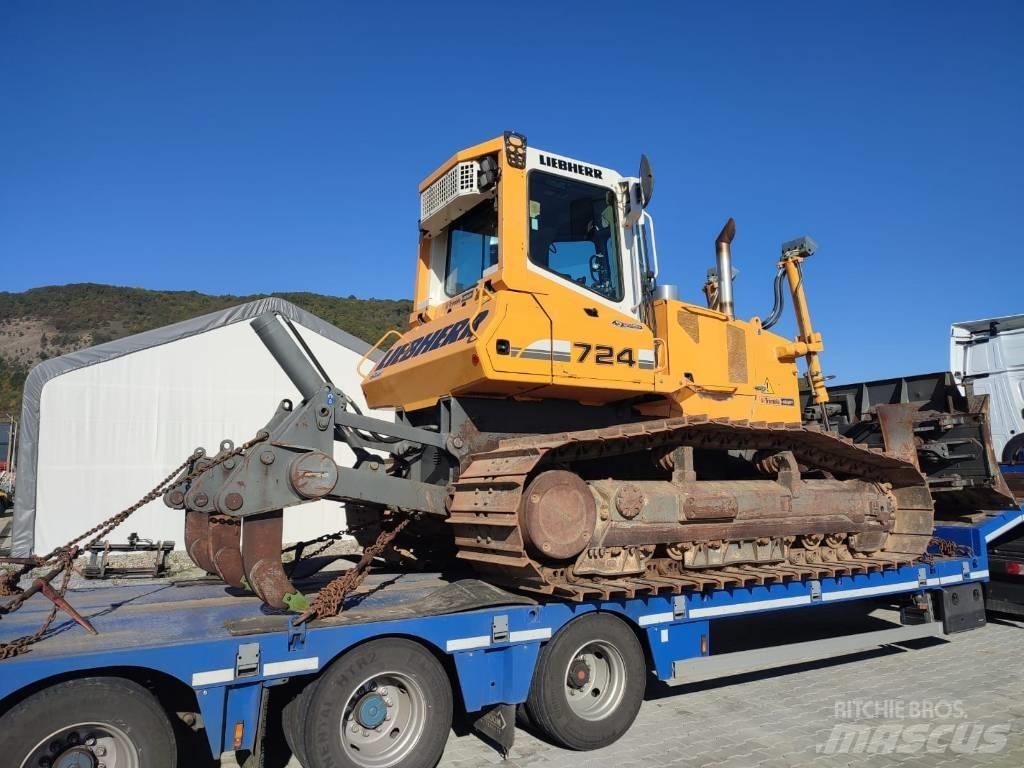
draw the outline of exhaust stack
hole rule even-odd
[[[717,309],[725,314],[732,320],[735,316],[734,311],[731,254],[731,243],[734,238],[736,230],[734,219],[730,217],[716,239],[716,247],[718,282],[718,305]]]

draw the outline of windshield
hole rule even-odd
[[[498,263],[497,213],[494,200],[485,200],[454,221],[448,229],[447,257],[445,279],[445,290],[449,298],[473,287],[481,278],[485,270]]]
[[[552,273],[614,301],[620,301],[623,296],[621,268],[617,244],[614,194],[607,188],[535,171],[530,173],[529,191],[530,261]]]

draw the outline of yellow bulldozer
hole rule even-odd
[[[789,241],[780,249],[774,307],[767,318],[738,318],[733,297],[732,218],[719,233],[702,304],[683,302],[674,286],[659,283],[658,251],[650,212],[655,177],[645,156],[635,177],[532,147],[523,135],[508,133],[455,154],[422,182],[414,304],[407,331],[390,333],[361,365],[365,398],[372,408],[394,408],[395,422],[371,418],[334,385],[295,329],[277,316],[262,316],[252,326],[299,390],[302,402],[284,401],[257,438],[238,448],[226,441],[216,455],[198,454],[164,498],[169,506],[186,511],[186,545],[196,564],[234,584],[252,588],[271,606],[322,614],[339,600],[310,604],[289,581],[279,558],[283,509],[317,498],[344,501],[348,525],[371,557],[385,556],[412,566],[463,567],[500,586],[575,600],[832,576],[888,569],[923,555],[931,535],[935,505],[914,455],[913,431],[898,416],[880,414],[886,450],[866,448],[829,431],[821,336],[812,326],[802,279],[802,266],[817,246],[807,238]],[[781,315],[787,284],[799,333],[794,340],[770,332]],[[800,395],[801,380],[824,424],[805,427]],[[339,467],[332,457],[335,440],[355,451],[355,466]]]

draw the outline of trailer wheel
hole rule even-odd
[[[1024,433],[1015,436],[1008,441],[1003,448],[1002,457],[1002,463],[1007,464],[1017,463],[1018,459],[1024,454]]]
[[[593,613],[575,620],[564,628],[541,650],[526,704],[529,720],[553,741],[564,747],[577,750],[591,750],[609,745],[622,736],[633,723],[642,702],[646,685],[647,668],[643,650],[632,630],[621,620],[608,614]]]
[[[304,768],[310,764],[305,749],[305,727],[313,693],[319,681],[313,680],[304,686],[282,709],[282,730],[287,744],[292,754]]]
[[[367,643],[345,654],[328,668],[317,683],[311,697],[305,725],[305,751],[311,768],[433,768],[440,758],[448,738],[452,721],[452,690],[447,674],[435,657],[420,644],[400,638],[387,638]]]
[[[171,723],[155,697],[139,684],[120,678],[95,677],[72,680],[49,687],[30,696],[0,719],[0,751],[19,768],[72,768],[104,765],[108,768],[174,768],[177,764],[177,751]]]

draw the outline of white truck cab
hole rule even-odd
[[[958,385],[963,389],[965,384],[971,383],[976,394],[988,394],[990,399],[991,432],[996,455],[1004,464],[1024,462],[1024,314],[1018,315],[955,323],[951,326],[950,349],[950,368]]]

